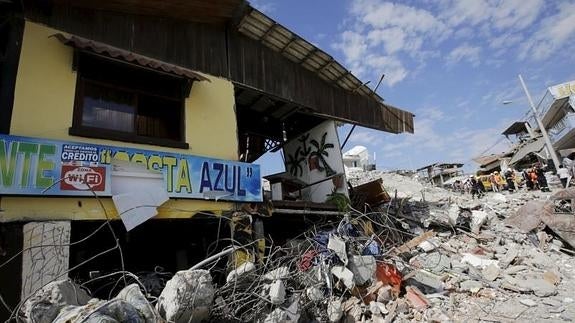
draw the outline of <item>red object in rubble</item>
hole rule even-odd
[[[300,271],[305,272],[309,270],[312,266],[312,262],[315,257],[318,253],[314,250],[309,250],[305,253],[304,253],[301,259],[297,264]]]
[[[376,278],[383,283],[392,286],[392,289],[396,297],[399,295],[402,280],[402,276],[395,266],[386,263],[378,262],[376,269]]]

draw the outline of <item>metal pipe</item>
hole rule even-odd
[[[354,130],[356,126],[357,125],[353,125],[351,129],[345,139],[340,149],[343,149],[347,142]]]

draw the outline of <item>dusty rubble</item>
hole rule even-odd
[[[167,320],[171,322],[199,322],[203,320],[219,322],[319,322],[497,321],[502,322],[520,320],[543,322],[570,321],[575,319],[575,271],[571,246],[551,230],[545,228],[544,222],[525,215],[525,208],[537,213],[551,193],[532,192],[502,193],[489,193],[481,199],[424,186],[408,178],[374,172],[355,179],[355,186],[383,176],[383,182],[392,199],[379,205],[365,205],[361,211],[352,208],[343,218],[316,225],[282,246],[268,246],[267,257],[258,261],[247,260],[233,271],[229,268],[226,280],[218,285],[212,278],[209,270],[218,258],[177,274],[166,285],[158,299],[154,299],[137,285],[129,285],[116,297],[108,301],[91,299],[81,289],[77,297],[70,297],[75,285],[61,282],[45,289],[27,301],[21,309],[25,322],[65,321],[70,322],[93,322],[96,316],[104,317],[107,322],[147,322]],[[39,308],[47,314],[43,319],[38,318]]]

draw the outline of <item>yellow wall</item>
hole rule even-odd
[[[76,74],[72,69],[73,49],[50,36],[60,31],[27,21],[25,28],[17,78],[10,134],[15,135],[78,142],[83,142],[180,153],[231,160],[238,160],[237,127],[234,106],[234,97],[233,84],[226,80],[206,75],[211,81],[194,82],[190,95],[186,102],[186,141],[191,147],[187,150],[71,136],[67,132],[72,123],[76,79]],[[94,205],[92,200],[84,198],[56,198],[2,197],[1,204],[0,221],[21,218],[50,219],[57,218],[89,219],[104,218],[104,212],[80,207],[76,205]],[[167,202],[187,210],[202,210],[231,209],[232,203],[217,203],[199,200],[179,200]],[[190,212],[178,212],[163,210],[158,217],[190,217]],[[107,200],[108,204],[114,214],[112,204]]]

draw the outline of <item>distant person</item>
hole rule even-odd
[[[501,174],[497,171],[494,172],[494,177],[497,184],[498,190],[498,191],[502,191],[504,187],[505,186],[500,183],[502,183],[502,179]]]
[[[489,175],[489,180],[491,184],[491,187],[493,192],[499,192],[499,188],[498,185],[499,185],[496,179],[495,174],[496,173],[491,173],[490,177]]]
[[[569,176],[569,172],[563,165],[559,165],[559,167],[557,171],[557,175],[558,175],[561,182],[562,183],[562,187],[565,188],[567,187],[567,183]]]
[[[533,190],[533,183],[531,180],[531,172],[529,169],[525,169],[522,174],[524,180],[526,184],[528,190]]]
[[[532,167],[530,170],[529,175],[530,173],[530,181],[532,182],[533,188],[534,189],[539,189],[539,185],[537,171],[536,173],[535,167]]]
[[[537,164],[535,167],[535,171],[537,175],[537,179],[539,187],[541,191],[548,192],[550,191],[548,185],[545,175],[543,167],[542,168],[540,164]]]
[[[477,194],[478,199],[482,197],[484,188],[481,182],[482,181],[477,180],[472,174],[470,177],[471,193],[473,200]]]
[[[508,169],[505,173],[505,179],[507,183],[507,188],[510,193],[513,193],[515,190],[515,185],[514,181],[515,177],[514,175],[514,171],[510,169]]]

